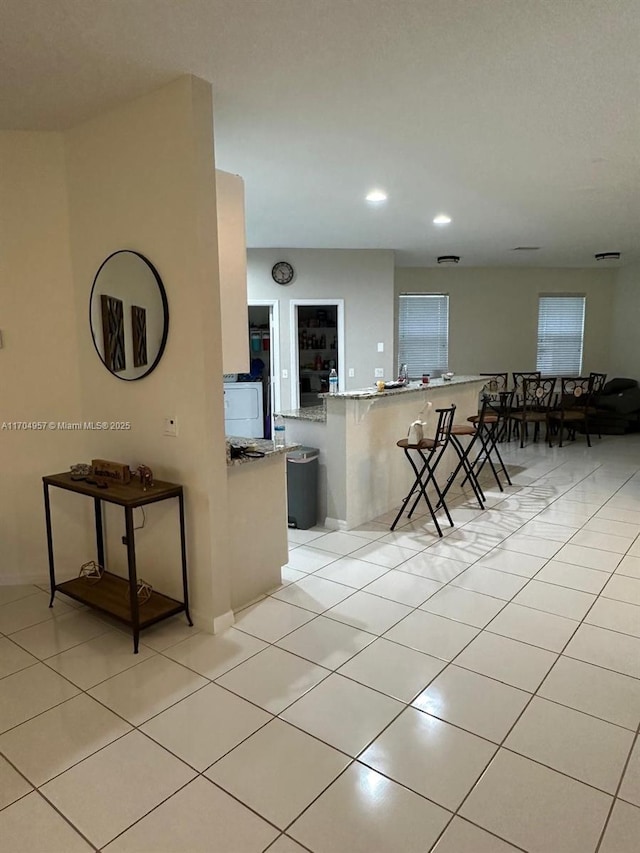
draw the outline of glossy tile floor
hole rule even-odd
[[[348,532],[292,531],[290,558],[281,589],[239,613],[235,627],[216,637],[188,629],[180,618],[145,633],[140,655],[133,657],[129,636],[62,597],[50,612],[46,593],[35,587],[0,587],[0,846],[11,853],[68,853],[95,849],[116,853],[261,853],[429,853],[638,853],[640,843],[640,436],[602,438],[588,451],[582,441],[551,451],[541,445],[507,451],[515,485],[503,494],[491,489],[486,512],[462,498],[453,511],[456,527],[439,541],[423,516],[389,534],[387,517]]]

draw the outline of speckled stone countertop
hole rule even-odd
[[[322,423],[326,423],[326,407],[324,403],[317,406],[307,407],[281,413],[284,418],[312,421]]]
[[[281,455],[300,448],[300,444],[289,443],[282,447],[275,448],[273,441],[268,439],[250,438],[231,436],[227,436],[227,450],[230,444],[236,447],[241,447],[251,450],[259,451],[264,453],[265,457],[248,457],[232,459],[227,455],[227,465],[231,467],[259,461],[264,458]]]
[[[404,387],[378,391],[375,386],[367,388],[344,392],[340,392],[333,395],[325,394],[324,397],[330,397],[333,399],[374,399],[389,396],[401,395],[421,391],[429,391],[430,389],[446,387],[480,381],[486,381],[486,377],[474,375],[462,375],[458,376],[454,375],[451,380],[437,379],[431,380],[428,385],[424,385],[419,381],[410,383]]]

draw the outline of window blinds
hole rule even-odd
[[[580,374],[582,367],[583,340],[585,307],[585,296],[541,295],[539,302],[537,360],[537,369],[545,376],[576,376]]]
[[[448,367],[448,310],[449,296],[442,294],[400,294],[399,299],[398,344],[398,362],[407,364],[410,378],[420,378],[423,373],[429,373],[436,370],[446,371]]]

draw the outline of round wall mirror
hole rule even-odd
[[[120,250],[107,257],[98,270],[93,283],[90,300],[90,324],[94,345],[102,362],[115,377],[128,381],[140,379],[153,371],[162,356],[167,339],[169,319],[167,298],[161,278],[152,263],[141,254],[132,250]]]

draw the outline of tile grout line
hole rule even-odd
[[[478,784],[480,780],[484,775],[487,771],[489,767],[494,760],[500,749],[505,748],[503,745],[506,740],[513,730],[513,729],[517,724],[520,719],[527,709],[531,704],[533,700],[537,695],[537,693],[540,687],[544,682],[546,678],[562,655],[562,650],[561,652],[557,654],[556,660],[552,665],[547,673],[541,681],[536,690],[531,696],[525,707],[524,707],[519,715],[516,719],[507,733],[498,746],[498,749],[497,749],[492,757],[487,764],[485,768],[476,781],[470,790],[464,798],[456,810],[455,815],[458,815],[459,811],[463,806],[466,801]],[[576,628],[563,647],[563,651],[565,649],[575,634],[578,629],[583,623],[584,619],[597,600],[597,597],[592,603],[591,607],[589,609],[583,618],[580,622],[576,627]],[[465,646],[447,665],[442,671],[442,672],[446,671],[446,669],[449,665],[454,664],[454,663],[456,659],[464,650],[467,646]],[[480,632],[477,636],[480,636],[480,633],[488,628],[491,623],[499,614],[496,614],[487,624]],[[530,578],[527,582],[522,588],[523,590],[533,578]],[[550,768],[554,772],[561,772],[554,769],[555,768]],[[570,776],[566,778],[574,778]],[[580,782],[583,780],[575,780]],[[625,483],[628,482],[628,478],[625,482]],[[540,572],[544,566],[539,570]],[[521,528],[516,528],[516,530],[520,529]],[[482,560],[482,557],[478,558]],[[565,776],[567,775],[565,774],[561,774]],[[528,756],[524,756],[527,758],[529,757]],[[534,760],[532,759],[528,758],[530,760]],[[587,784],[583,782],[582,784]],[[439,673],[439,675],[441,674],[443,673]],[[535,763],[539,763],[541,762],[537,762]],[[582,482],[582,479],[581,481],[578,482]],[[502,612],[502,609],[501,611],[498,612]],[[469,642],[473,642],[473,639],[472,641]],[[622,486],[619,487],[622,488]],[[478,562],[477,560],[476,563]],[[507,606],[506,604],[505,607]],[[437,844],[437,839],[436,842]]]
[[[164,710],[157,713],[159,714],[161,713],[165,710],[167,710],[172,707],[176,704],[177,704],[181,701],[182,701],[186,698],[188,698],[191,694],[192,696],[195,692],[199,692],[197,691],[201,689],[203,689],[204,686],[208,686],[207,685],[203,685],[203,687],[202,688],[198,688],[198,690],[192,692],[190,695],[189,693],[187,697],[182,697],[182,699],[178,700],[174,703],[171,703],[173,704],[169,706],[165,709],[162,709]],[[337,671],[337,670],[332,670],[334,671],[329,671],[329,674],[336,673],[334,674],[338,674]],[[278,641],[274,641],[274,643],[270,643],[269,645],[275,645],[275,642],[278,642],[279,640]],[[375,691],[377,692],[381,692],[381,695],[385,695],[386,697],[386,694],[384,694],[380,691]],[[294,700],[294,702],[290,704],[295,704],[295,702],[299,700],[296,700],[298,699]],[[352,657],[356,656],[354,655],[359,653],[360,652],[358,652],[354,653],[354,654]],[[322,615],[320,614],[315,613],[317,614],[315,614],[317,618],[318,615]],[[293,629],[293,631],[289,633],[292,633],[296,630],[298,629]],[[410,707],[410,703],[406,705],[408,706],[406,707]],[[94,689],[92,688],[96,686],[97,685],[93,685],[91,689]],[[342,664],[341,665],[341,666],[345,664],[344,663],[348,662],[346,661]],[[149,721],[150,720],[147,720],[143,722],[145,722],[145,723]],[[130,724],[129,721],[125,721],[129,724]],[[445,667],[443,670],[443,672],[445,668],[446,670],[446,664]],[[163,653],[161,652],[157,652],[161,654]],[[324,678],[328,678],[328,674],[327,676]],[[320,683],[321,683],[323,682],[318,682],[318,685]],[[426,686],[429,686],[427,685],[425,685],[425,690],[426,688]],[[290,707],[290,705],[285,707],[288,707],[286,708]],[[414,608],[414,610],[417,609],[419,608]],[[150,718],[148,719],[154,719],[152,718],[154,717]],[[259,654],[259,652],[255,653],[258,654]],[[369,688],[372,689],[376,689],[374,688]],[[239,697],[242,698],[244,699],[244,697]],[[329,743],[328,746],[331,746]],[[307,659],[301,658],[305,660]],[[105,682],[101,682],[99,683],[103,683]],[[221,686],[223,685],[219,685],[217,686]],[[283,709],[283,710],[287,710],[285,709],[287,708]],[[107,710],[111,710],[113,709],[109,709]],[[140,662],[142,663],[145,661]],[[125,669],[123,672],[126,671]],[[313,686],[317,686],[317,683],[316,685]],[[381,637],[381,635],[378,636]],[[171,658],[168,659],[171,660]],[[245,701],[247,701],[246,698]],[[384,543],[387,544],[389,543]],[[405,614],[408,615],[410,614]],[[312,621],[314,620],[309,620]],[[307,624],[309,623],[304,623]],[[483,630],[485,629],[480,629]],[[296,653],[291,653],[294,654]],[[350,657],[349,660],[351,659]],[[240,665],[239,663],[238,666]],[[221,677],[223,676],[218,676]],[[321,679],[324,680],[326,679]],[[309,688],[312,689],[314,688]],[[87,691],[82,691],[85,692]],[[229,691],[232,692],[234,691]],[[236,695],[238,694],[233,694]],[[90,697],[93,698],[95,697]],[[301,698],[303,697],[298,697]],[[107,707],[109,706],[104,706]],[[259,707],[261,706],[256,706]],[[45,713],[47,712],[42,712]],[[156,716],[158,715],[153,715]],[[367,748],[366,746],[365,749]],[[403,618],[405,618],[404,616]],[[280,639],[282,639],[281,637]],[[470,642],[472,642],[471,640]],[[113,677],[115,677],[114,675]],[[75,686],[77,686],[76,684]],[[307,692],[309,692],[308,690]],[[304,693],[303,695],[305,695]],[[263,708],[262,710],[264,710]],[[282,713],[281,711],[280,713]],[[401,711],[400,713],[402,713]],[[309,734],[308,732],[307,734]],[[334,746],[333,748],[335,748]],[[219,760],[218,758],[217,760]],[[174,662],[175,664],[175,661]],[[448,663],[447,664],[448,666]]]
[[[168,707],[172,707],[179,702],[189,698],[189,697],[199,690],[204,688],[204,687],[208,685],[204,685],[200,688],[198,688],[198,690],[194,691],[186,697],[183,697],[175,703],[174,703]],[[280,640],[276,640],[276,641],[267,644],[267,648],[269,646],[273,646]],[[411,612],[413,612],[418,609],[419,609],[421,605],[417,605],[419,606],[413,608]],[[164,656],[163,653],[166,649],[162,650],[157,652],[155,652]],[[329,670],[329,674],[333,673],[337,673],[337,670],[333,669],[335,670]],[[488,626],[485,626],[485,628],[483,628],[479,631],[477,636],[483,631],[481,630],[485,630]],[[216,682],[209,679],[207,679],[209,683],[216,683]],[[410,707],[410,703],[405,703],[405,708],[408,707]],[[347,766],[351,766],[354,762],[355,761],[357,761],[357,759],[353,759],[350,765]],[[321,614],[315,613],[314,617],[315,619],[318,615],[322,615]],[[337,559],[340,559],[340,557],[345,556],[347,555],[339,555]],[[290,632],[288,633],[293,633],[298,628],[294,629]],[[356,652],[351,656],[353,657],[360,652]],[[377,634],[377,638],[382,638],[382,635],[378,635]],[[237,666],[242,665],[240,664],[246,661],[244,661],[243,661],[236,665]],[[310,737],[314,737],[314,736],[307,732],[306,734],[312,736]],[[230,671],[236,667],[234,666],[229,670],[226,671]],[[341,665],[341,666],[343,665],[348,661],[344,661]],[[506,605],[510,602],[508,601],[507,601],[504,606],[508,606]],[[583,621],[582,619],[580,623],[581,625],[584,620],[584,618],[583,616]],[[360,591],[357,589],[352,593],[353,595],[356,591]],[[83,690],[80,688],[82,692],[86,692],[85,693],[88,691]],[[445,664],[447,665],[453,661],[450,661]],[[268,722],[271,722],[269,721],[263,725],[268,725]],[[308,621],[313,621],[313,618],[310,620]],[[177,643],[173,645],[177,645],[180,643]],[[173,646],[170,646],[166,648],[170,648]],[[379,596],[379,597],[384,598],[383,596]],[[404,710],[399,713],[401,713],[406,709],[402,709]],[[482,559],[482,557],[481,557],[477,559]],[[254,653],[257,654],[259,654],[259,652]],[[256,655],[253,655],[249,657],[252,657]],[[173,659],[169,658],[167,659],[171,660]],[[251,658],[248,658],[244,660],[247,660]],[[74,687],[77,687],[77,685],[74,685]],[[217,685],[221,687],[223,686],[221,685]],[[166,709],[162,709],[164,710],[168,710],[168,708]],[[278,718],[276,717],[272,718],[274,719]],[[589,520],[588,518],[585,523]],[[392,544],[390,543],[384,543],[387,544]],[[352,596],[348,596],[347,598],[351,597]],[[303,658],[301,658],[304,660],[307,660]],[[60,673],[56,673],[59,675],[60,675]],[[201,673],[197,673],[200,675],[201,675]],[[217,677],[223,677],[221,676],[223,675],[219,676]],[[244,699],[246,700],[244,701],[250,701],[248,700]],[[334,749],[335,749],[335,747],[331,747]],[[279,830],[277,830],[281,832],[283,831]],[[374,593],[369,593],[372,594],[376,594]],[[484,594],[482,593],[477,593],[480,594]],[[526,523],[528,522],[524,522],[522,523]],[[442,586],[446,585],[448,584],[445,584]],[[452,620],[450,621],[454,621],[456,620]],[[372,635],[372,636],[376,636],[376,635]],[[567,642],[568,643],[570,640],[567,641]],[[276,646],[276,648],[280,648],[278,647]],[[385,695],[387,694],[383,694],[381,695]],[[558,772],[560,771],[556,771],[554,772]],[[390,571],[390,568],[389,570],[386,571]],[[384,576],[383,574],[381,577]],[[425,601],[428,600],[427,598]],[[350,660],[351,658],[347,659]],[[446,669],[446,666],[445,667],[444,669]],[[187,668],[188,670],[188,667],[184,667]],[[126,671],[125,669],[123,672]],[[137,727],[133,727],[136,728],[137,730]],[[235,748],[234,746],[232,749]],[[246,804],[242,804],[245,805],[246,807]],[[423,604],[425,603],[423,602],[422,602]],[[176,662],[174,661],[173,661],[174,663]],[[398,717],[394,718],[397,719],[397,718]],[[311,574],[313,573],[308,573]],[[389,600],[391,599],[386,599]],[[298,605],[293,605],[296,606]],[[405,614],[408,615],[410,614]],[[447,617],[442,617],[445,618]],[[304,623],[307,624],[309,623]],[[346,623],[341,623],[344,624]],[[283,638],[278,638],[281,639]],[[291,653],[294,654],[296,653]],[[369,688],[372,689],[374,688]],[[93,698],[95,697],[90,697]],[[298,700],[293,700],[296,701]],[[259,707],[261,706],[256,706]],[[108,709],[111,710],[113,709]],[[158,712],[161,713],[163,712]],[[127,723],[129,722],[128,720]],[[366,746],[365,749],[367,748]],[[154,807],[155,808],[158,806]],[[518,527],[517,529],[519,529]],[[582,529],[581,527],[580,529]],[[511,533],[510,535],[512,535]],[[418,553],[420,553],[419,551]],[[335,562],[334,560],[333,562]],[[530,578],[529,580],[531,580]],[[310,610],[309,612],[311,612]],[[326,612],[325,610],[324,612]],[[405,618],[404,616],[403,618]],[[336,619],[335,621],[337,621]],[[397,624],[396,622],[395,624]],[[490,624],[489,622],[488,624]],[[242,630],[241,628],[240,630]],[[388,630],[390,630],[389,628]],[[286,634],[285,636],[287,636]],[[181,642],[180,640],[179,642]],[[182,663],[181,665],[183,665]],[[321,683],[320,681],[319,683]],[[305,695],[304,693],[303,695]],[[242,698],[244,698],[243,696]],[[289,707],[288,705],[287,707]],[[49,708],[48,710],[50,710]],[[262,710],[264,710],[263,708]],[[45,713],[44,711],[43,713]],[[150,719],[152,719],[151,717]],[[145,722],[147,722],[146,720]],[[331,746],[330,744],[329,746]],[[173,754],[172,752],[171,754]],[[226,754],[228,754],[227,752]],[[360,752],[359,754],[361,754]],[[219,760],[218,758],[217,760]],[[212,764],[211,766],[213,766]],[[346,767],[345,769],[347,769]],[[202,775],[201,773],[200,775]],[[585,784],[584,782],[583,784]],[[411,790],[410,788],[409,790]],[[420,796],[422,796],[421,794]],[[526,587],[526,584],[525,585]],[[597,598],[596,599],[597,601]],[[577,631],[577,628],[576,629]],[[475,637],[474,638],[475,640]],[[566,648],[566,645],[565,646]],[[559,656],[558,657],[559,659]],[[55,670],[54,671],[55,673]],[[154,742],[155,744],[155,741]],[[215,765],[215,762],[214,763]]]
[[[640,724],[632,741],[627,757],[624,763],[621,775],[619,780],[609,809],[594,853],[599,851],[603,841],[611,819],[614,808],[619,799],[619,793],[635,747],[639,740]],[[626,802],[624,799],[622,802]]]

